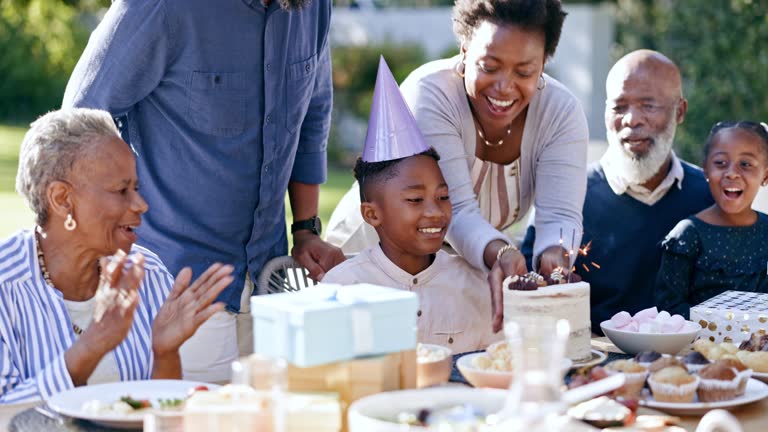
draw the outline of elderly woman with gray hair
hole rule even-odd
[[[158,378],[181,378],[180,346],[195,333],[198,327],[224,305],[213,303],[216,297],[231,281],[232,266],[215,263],[192,284],[190,269],[183,269],[174,280],[155,254],[134,244],[137,238],[134,231],[148,207],[138,191],[135,160],[129,146],[121,139],[110,115],[102,110],[73,109],[52,112],[35,121],[25,136],[20,153],[17,188],[35,213],[37,225],[34,230],[22,230],[0,244],[0,404],[30,401],[43,398],[73,387],[101,382]]]

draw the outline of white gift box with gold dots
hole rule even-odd
[[[754,333],[768,334],[768,294],[760,293],[736,291],[726,291],[690,309],[690,320],[703,326],[698,338],[707,338],[714,342],[731,342],[737,345]]]

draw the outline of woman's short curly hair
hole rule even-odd
[[[82,158],[92,149],[91,145],[101,138],[108,137],[121,138],[110,114],[105,111],[82,108],[73,108],[49,112],[32,123],[21,145],[16,183],[16,190],[25,200],[35,215],[37,224],[42,227],[48,220],[48,204],[46,196],[48,186],[54,181],[67,179],[76,162]]]
[[[545,54],[547,58],[553,56],[558,45],[564,20],[567,13],[563,11],[561,0],[456,0],[453,10],[453,29],[460,41],[470,40],[474,31],[482,22],[487,21],[500,25],[509,25],[518,26],[527,30],[541,31],[545,36]]]

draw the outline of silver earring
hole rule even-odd
[[[68,213],[67,217],[64,223],[64,226],[67,231],[72,231],[77,227],[77,223],[76,222],[72,216],[71,213]]]
[[[544,74],[540,75],[539,80],[537,87],[538,90],[541,91],[547,86],[547,82],[543,76],[543,75]]]

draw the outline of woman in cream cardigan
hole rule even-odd
[[[461,53],[455,57],[431,62],[416,69],[401,85],[401,90],[427,141],[441,156],[440,165],[449,188],[453,210],[453,220],[446,237],[451,246],[474,266],[489,271],[488,278],[494,305],[494,329],[499,330],[502,324],[502,281],[507,276],[528,272],[524,258],[503,231],[523,217],[532,205],[535,209],[536,243],[534,247],[534,264],[541,273],[548,273],[557,267],[571,268],[564,248],[579,244],[582,228],[581,212],[586,188],[587,121],[578,100],[560,83],[543,73],[545,60],[554,54],[565,16],[559,0],[457,0],[453,13],[454,31],[461,43]],[[347,254],[376,243],[375,232],[363,224],[359,214],[358,194],[354,186],[341,203],[331,220],[328,240],[342,247]]]

